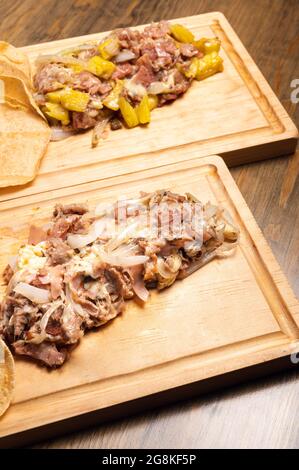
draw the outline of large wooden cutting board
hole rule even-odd
[[[188,26],[197,37],[218,35],[222,42],[221,54],[224,60],[224,71],[201,82],[195,82],[185,96],[172,104],[156,110],[152,114],[152,121],[147,128],[124,129],[110,133],[109,138],[95,149],[91,149],[91,132],[59,142],[52,142],[42,163],[39,176],[32,183],[22,187],[0,190],[0,201],[86,182],[117,175],[127,174],[137,170],[156,167],[189,159],[196,149],[197,158],[217,153],[222,155],[228,164],[233,165],[289,153],[294,150],[297,138],[297,130],[264,78],[224,16],[218,12],[172,20]],[[90,35],[26,47],[22,49],[28,53],[32,63],[39,54],[54,53],[91,39],[99,39],[108,33]]]
[[[22,445],[30,439],[38,439],[81,426],[87,422],[115,417],[121,412],[136,411],[141,405],[152,406],[159,403],[159,394],[163,395],[164,402],[179,396],[188,396],[195,384],[197,393],[206,390],[212,380],[216,380],[216,385],[227,385],[230,373],[238,380],[260,374],[272,371],[274,362],[284,358],[290,366],[289,354],[299,351],[299,306],[288,284],[222,159],[214,156],[197,158],[180,163],[83,184],[3,203],[0,209],[0,271],[4,268],[9,257],[27,237],[29,224],[45,222],[50,215],[54,204],[87,201],[92,206],[100,202],[111,202],[122,196],[133,196],[145,191],[167,188],[179,192],[190,192],[203,201],[209,200],[227,208],[241,231],[240,244],[233,256],[211,262],[188,278],[160,293],[153,292],[144,308],[132,301],[127,303],[127,311],[108,325],[86,335],[63,367],[50,372],[32,362],[17,358],[16,363],[16,390],[12,405],[0,421],[0,445]]]

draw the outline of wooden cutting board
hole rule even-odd
[[[91,149],[91,132],[69,138],[60,142],[52,142],[42,163],[39,176],[32,183],[25,186],[0,190],[0,201],[91,181],[117,175],[128,174],[133,171],[162,166],[166,164],[187,160],[194,154],[199,157],[217,153],[222,155],[229,165],[233,165],[289,153],[295,149],[297,138],[297,131],[291,120],[257,67],[226,19],[221,13],[216,12],[172,20],[188,26],[197,37],[218,35],[222,42],[221,56],[224,60],[224,71],[201,82],[194,82],[188,92],[182,98],[171,104],[153,111],[151,124],[146,128],[124,129],[110,133],[109,137],[95,149]],[[101,33],[31,46],[23,48],[24,52],[28,53],[32,63],[39,54],[50,54],[74,46],[88,40],[100,39],[108,33]]]
[[[149,191],[165,188],[181,193],[190,192],[201,200],[223,205],[231,214],[241,233],[240,244],[234,255],[213,261],[183,281],[178,281],[170,288],[160,293],[153,291],[147,304],[143,307],[132,301],[128,302],[126,312],[108,325],[86,335],[63,367],[50,372],[32,362],[16,358],[16,388],[12,405],[0,421],[0,445],[22,445],[30,440],[39,439],[136,410],[180,397],[208,390],[212,386],[227,385],[232,380],[242,380],[272,371],[284,359],[284,366],[291,365],[289,354],[299,351],[299,305],[221,157],[211,156],[204,158],[196,158],[183,162],[61,189],[2,203],[0,211],[0,271],[4,268],[9,258],[27,238],[29,224],[47,222],[55,203],[88,202],[92,207],[99,202],[111,202],[122,196],[137,196],[140,190]]]

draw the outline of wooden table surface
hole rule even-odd
[[[225,14],[287,110],[298,126],[299,107],[290,101],[291,81],[299,77],[298,47],[299,43],[299,0],[111,0],[107,1],[97,0],[1,0],[0,5],[0,38],[19,46],[103,31],[123,26],[131,26],[158,20],[198,14],[217,10]],[[99,426],[39,444],[35,447],[51,448],[232,448],[278,448],[299,448],[299,372],[291,371],[232,388],[127,419]],[[298,182],[299,150],[295,155],[238,167],[230,170],[295,292],[299,298],[299,186]]]

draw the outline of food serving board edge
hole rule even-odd
[[[196,37],[217,35],[223,44],[220,53],[224,61],[224,71],[200,82],[193,82],[186,94],[171,104],[152,111],[152,121],[149,126],[111,131],[108,137],[96,148],[91,149],[91,131],[71,137],[59,142],[51,142],[41,164],[38,175],[33,182],[23,186],[0,189],[0,202],[46,191],[114,176],[128,174],[134,171],[157,167],[190,159],[194,153],[197,158],[219,153],[229,166],[291,153],[295,150],[298,134],[297,129],[251,57],[223,14],[218,12],[214,12],[172,20],[181,23],[190,28]],[[39,54],[50,54],[79,44],[88,40],[99,40],[108,33],[98,33],[90,35],[60,40],[21,48],[29,57],[32,63]]]
[[[214,260],[184,280],[159,293],[152,291],[148,302],[144,307],[133,301],[128,302],[126,312],[105,326],[86,335],[63,367],[50,371],[22,358],[16,358],[16,389],[12,404],[0,421],[0,447],[18,446],[84,426],[182,398],[214,388],[269,373],[278,368],[292,366],[290,355],[299,351],[299,305],[281,270],[221,157],[193,158],[187,161],[70,187],[22,198],[22,204],[16,206],[12,200],[2,203],[0,209],[0,271],[4,268],[9,258],[26,239],[29,225],[43,223],[48,219],[55,203],[82,202],[88,201],[91,207],[99,202],[111,202],[120,196],[134,197],[140,191],[150,191],[167,188],[180,193],[191,192],[201,200],[223,205],[231,214],[234,221],[240,228],[240,244],[232,256]]]

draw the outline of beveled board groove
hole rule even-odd
[[[194,83],[185,95],[173,103],[153,111],[151,124],[145,128],[123,129],[110,133],[108,138],[95,149],[90,146],[91,132],[71,137],[63,141],[50,143],[47,153],[42,162],[38,176],[33,182],[22,187],[8,188],[0,191],[0,202],[63,187],[133,172],[186,160],[196,151],[197,158],[217,153],[222,155],[228,164],[233,165],[289,153],[294,150],[298,134],[295,126],[224,16],[219,11],[175,20],[187,25],[197,37],[219,35],[222,40],[221,54],[224,60],[224,71],[201,82]],[[32,64],[38,54],[55,52],[88,40],[99,39],[108,33],[100,33],[91,35],[39,44],[22,48],[29,56]]]
[[[204,384],[208,379],[223,376],[224,382],[227,372],[236,372],[284,357],[299,350],[299,305],[222,159],[215,156],[196,158],[187,161],[68,187],[24,197],[22,205],[15,205],[13,199],[0,205],[0,271],[4,268],[8,259],[27,238],[29,223],[44,223],[48,218],[55,202],[88,201],[91,207],[100,202],[113,201],[120,196],[134,196],[141,190],[148,191],[166,187],[178,192],[190,192],[202,200],[222,204],[231,214],[241,231],[240,244],[233,256],[213,261],[189,277],[161,293],[153,292],[144,308],[132,301],[127,303],[126,313],[104,327],[85,336],[68,361],[61,369],[49,372],[33,363],[16,358],[16,390],[12,406],[0,420],[0,438],[41,427],[41,436],[47,425],[98,410],[105,410],[112,406],[192,383]]]

